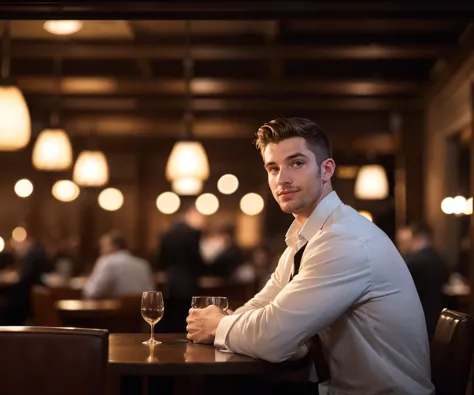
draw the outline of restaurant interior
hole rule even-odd
[[[31,369],[43,372],[39,394],[222,393],[215,389],[231,382],[240,394],[255,380],[271,380],[287,371],[297,373],[306,369],[305,360],[272,364],[235,354],[218,353],[213,347],[187,342],[181,305],[168,295],[171,265],[163,256],[166,235],[193,209],[199,230],[202,267],[191,295],[186,295],[184,312],[191,307],[191,296],[227,297],[229,310],[241,306],[265,285],[286,246],[284,237],[294,217],[283,213],[271,193],[261,156],[254,143],[259,126],[275,118],[298,117],[312,119],[329,134],[337,167],[332,183],[341,200],[377,225],[399,247],[399,230],[421,222],[431,229],[432,245],[443,261],[448,274],[439,289],[446,307],[463,315],[461,332],[452,329],[457,342],[444,341],[443,357],[432,364],[432,378],[440,394],[473,394],[470,374],[474,343],[474,295],[469,288],[474,279],[473,228],[474,155],[474,3],[461,1],[291,2],[237,1],[233,2],[147,1],[26,2],[6,1],[0,3],[0,73],[0,356],[0,394],[27,394],[39,387],[20,377]],[[164,343],[148,347],[141,344],[150,335],[150,326],[140,313],[143,308],[142,294],[93,293],[90,279],[103,255],[105,238],[124,241],[131,256],[146,264],[155,291],[164,292],[164,316],[156,325],[154,337]],[[17,288],[26,269],[34,271],[35,280]],[[57,360],[49,357],[50,350],[66,356]],[[221,266],[212,263],[229,250]],[[14,337],[23,330],[31,338]],[[29,258],[34,268],[22,267]],[[73,335],[64,328],[78,328]]]

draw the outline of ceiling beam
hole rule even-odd
[[[305,110],[332,110],[365,111],[394,110],[422,110],[422,100],[416,99],[363,98],[311,99],[304,99],[300,98],[294,99],[272,100],[251,98],[241,99],[219,98],[195,98],[191,100],[190,107],[194,112],[251,113],[266,111]],[[136,97],[61,97],[61,109],[68,112],[81,111],[98,111],[102,112],[113,111],[135,111],[159,113],[166,113],[170,111],[183,112],[185,108],[184,99],[165,99],[151,98],[143,99]],[[28,96],[27,100],[30,107],[35,109],[50,110],[55,104],[55,99],[41,96]]]
[[[183,134],[184,128],[183,124],[179,119],[173,120],[169,119],[144,117],[136,115],[97,116],[84,114],[67,117],[64,121],[65,127],[72,136],[89,136],[92,129],[100,136],[108,138],[122,137],[127,138],[147,138],[159,141],[165,138],[178,138]],[[369,133],[362,134],[361,130],[351,128],[350,132],[331,133],[331,141],[335,151],[353,151],[381,153],[392,153],[396,151],[397,143],[393,134],[387,132]],[[254,138],[256,129],[261,122],[252,122],[248,120],[234,120],[214,118],[197,118],[194,123],[194,133],[198,139],[248,139],[250,145]]]
[[[287,59],[408,59],[436,58],[445,56],[451,52],[449,47],[437,45],[381,45],[377,44],[369,45],[339,45],[335,46],[323,45],[292,45],[276,44],[271,47],[263,45],[201,45],[192,45],[191,55],[194,60],[260,60],[271,59],[276,52],[280,58]],[[11,50],[11,57],[25,59],[51,58],[60,53],[64,59],[138,59],[142,58],[153,59],[169,59],[180,60],[184,58],[186,50],[185,45],[153,44],[147,44],[124,42],[70,42],[66,43],[45,41],[28,41],[14,41]]]
[[[299,94],[327,94],[334,95],[367,96],[397,94],[406,94],[418,95],[424,87],[423,83],[408,81],[333,80],[309,80],[305,79],[285,80],[276,85],[270,81],[254,80],[241,80],[210,78],[194,78],[191,83],[191,94],[199,96],[229,95],[242,96],[274,95]],[[38,76],[22,76],[16,78],[17,84],[25,94],[54,94],[58,93],[76,95],[184,95],[185,89],[184,79],[122,79],[103,77],[62,77],[59,82],[54,77]]]
[[[124,1],[90,0],[88,1],[38,1],[32,2],[4,1],[0,2],[0,15],[5,19],[139,19],[200,19],[204,20],[217,19],[258,19],[291,18],[300,17],[304,18],[321,17],[359,17],[370,18],[377,17],[398,18],[419,16],[421,13],[428,18],[469,17],[474,11],[474,2],[418,1],[403,2],[383,1],[339,1],[335,2],[321,1],[274,1],[270,8],[267,1],[209,1],[196,3],[195,1]]]

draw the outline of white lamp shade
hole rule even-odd
[[[196,141],[180,141],[175,144],[168,160],[166,170],[166,176],[169,181],[173,181],[180,178],[196,178],[202,181],[206,180],[209,176],[209,167],[207,155],[202,144]]]
[[[32,160],[34,167],[39,170],[55,170],[59,171],[68,169],[72,163],[72,149],[70,141],[66,132],[61,129],[45,129],[40,134],[34,146]]]
[[[171,187],[173,191],[179,195],[187,196],[196,195],[201,192],[203,185],[202,181],[197,178],[188,177],[184,178],[180,178],[173,181]]]
[[[109,174],[107,161],[105,155],[100,151],[82,151],[80,154],[75,163],[73,174],[73,181],[80,186],[91,187],[97,187],[105,185],[108,182]]]
[[[14,86],[0,86],[0,151],[14,151],[24,147],[29,143],[31,132],[31,123],[29,111],[25,100],[20,90]]]
[[[52,188],[52,195],[58,200],[64,202],[69,202],[73,201],[78,197],[80,193],[80,189],[74,182],[67,180],[60,180],[55,183]]]
[[[359,199],[369,200],[384,199],[388,196],[389,190],[387,177],[384,168],[379,165],[367,165],[361,167],[357,176],[355,187],[355,196]]]

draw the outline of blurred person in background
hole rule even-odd
[[[26,230],[26,239],[22,241],[11,240],[11,247],[18,262],[18,280],[7,292],[7,296],[6,317],[8,325],[22,325],[31,313],[30,292],[33,286],[43,284],[42,279],[42,275],[50,271],[52,268],[44,247],[34,236],[33,228],[25,223],[21,225]]]
[[[157,257],[158,267],[164,269],[167,275],[167,280],[164,291],[165,303],[167,311],[163,319],[163,326],[167,332],[184,332],[186,324],[185,320],[190,306],[192,296],[196,296],[198,289],[198,279],[206,271],[200,248],[200,244],[205,221],[204,216],[197,211],[192,200],[183,200],[176,222],[172,226],[162,237]]]
[[[134,294],[142,294],[142,292],[155,290],[155,286],[153,274],[149,263],[143,259],[133,256],[128,249],[126,240],[119,232],[114,230],[107,233],[102,236],[99,243],[101,256],[97,261],[90,276],[84,286],[83,295],[86,298],[116,298],[123,295]]]
[[[235,233],[235,227],[233,223],[227,222],[216,224],[212,233],[206,240],[208,245],[210,244],[214,249],[208,258],[206,274],[212,276],[216,276],[230,279],[237,267],[245,261],[245,257],[243,252],[236,242]],[[200,247],[205,250],[209,250],[205,244]]]
[[[449,273],[448,268],[444,261],[434,248],[432,244],[432,231],[426,224],[420,223],[416,223],[400,228],[397,232],[397,240],[399,243],[399,247],[414,281],[424,312],[429,339],[433,337],[439,316],[443,308],[443,303],[444,299],[442,291],[442,287],[448,279]]]

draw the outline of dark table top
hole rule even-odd
[[[253,374],[257,375],[270,374],[299,369],[308,363],[307,358],[275,364],[270,363],[242,355],[218,351],[214,346],[195,344],[187,340],[185,334],[165,334],[155,333],[155,339],[163,343],[155,346],[142,345],[142,341],[149,339],[150,334],[110,334],[109,341],[109,357],[108,361],[110,369],[116,374],[143,375],[152,375],[156,376],[165,375],[173,376],[186,375],[242,375]]]

